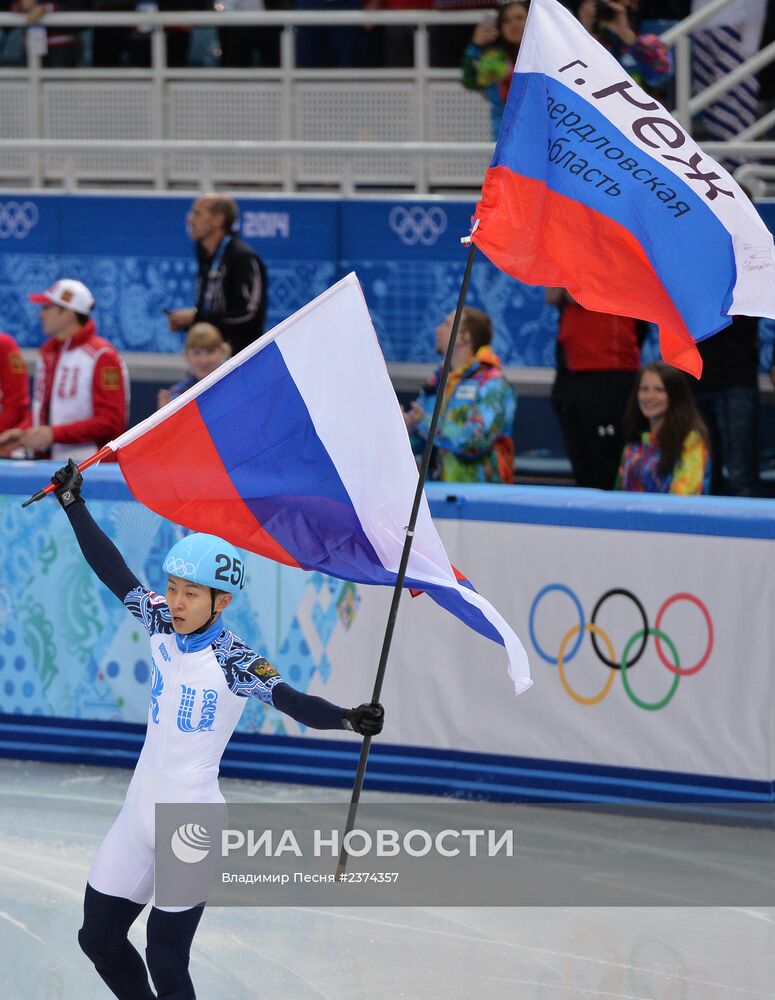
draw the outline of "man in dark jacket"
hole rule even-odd
[[[731,325],[697,345],[703,362],[702,376],[693,388],[696,402],[709,430],[712,456],[711,493],[738,496],[756,496],[759,489],[759,461],[758,422],[759,400],[758,373],[759,361],[758,318],[735,316]]]
[[[266,268],[252,248],[235,236],[238,216],[237,204],[229,197],[211,193],[195,200],[187,217],[189,235],[196,244],[198,267],[196,307],[176,309],[168,314],[169,328],[174,331],[185,331],[195,323],[207,322],[217,327],[236,354],[263,334],[266,308]]]

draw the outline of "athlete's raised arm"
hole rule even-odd
[[[142,585],[126,564],[121,554],[113,543],[92,518],[80,493],[83,479],[74,460],[70,459],[67,465],[58,470],[51,479],[56,486],[55,496],[67,515],[86,561],[97,576],[122,603],[128,592]]]

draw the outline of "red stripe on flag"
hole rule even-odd
[[[646,320],[659,325],[661,353],[667,362],[699,378],[703,366],[694,339],[636,237],[618,222],[546,187],[546,183],[514,173],[502,165],[487,170],[477,214],[479,225],[471,239],[496,266],[524,283],[567,288],[576,300],[587,309]]]
[[[196,401],[192,401],[162,422],[119,450],[118,461],[127,484],[137,500],[163,517],[194,530],[217,535],[241,547],[287,565],[298,567],[298,562],[267,533],[241,498],[225,467],[202,418]]]

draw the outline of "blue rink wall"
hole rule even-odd
[[[517,594],[506,576],[500,593],[489,580],[486,593],[514,624],[529,650],[536,686],[513,700],[497,647],[466,630],[462,647],[451,637],[438,662],[432,660],[451,622],[444,616],[434,632],[408,633],[393,651],[394,676],[411,660],[412,680],[387,691],[393,711],[393,742],[374,741],[365,785],[372,789],[512,801],[648,801],[705,804],[773,802],[771,671],[761,652],[771,643],[770,615],[744,618],[752,599],[742,594],[739,621],[713,601],[715,586],[702,587],[716,557],[734,573],[734,543],[741,545],[753,592],[769,601],[775,520],[774,502],[660,498],[544,488],[464,487],[453,496],[441,483],[429,488],[431,508],[453,557],[468,569],[487,533],[512,528],[524,532],[525,595]],[[133,767],[143,740],[151,664],[145,633],[86,567],[62,512],[51,498],[22,511],[19,504],[49,477],[54,464],[0,462],[0,515],[4,554],[0,571],[0,756]],[[677,548],[689,540],[699,554],[697,567],[667,568],[651,594],[648,576],[627,581],[652,609],[673,589],[687,588],[703,596],[714,618],[716,654],[702,674],[681,677],[681,690],[667,711],[644,711],[624,699],[618,683],[606,704],[608,723],[597,709],[572,704],[533,645],[533,608],[529,625],[520,620],[544,581],[530,552],[533,536],[551,564],[550,531],[560,538],[559,558],[546,579],[571,582],[588,606],[611,583],[592,580],[589,599],[579,582],[601,567],[583,566],[576,580],[569,575],[568,529],[606,562],[600,539],[620,552],[625,536],[651,550]],[[276,662],[282,674],[297,688],[351,703],[367,696],[374,664],[357,648],[357,629],[365,630],[375,663],[385,602],[372,610],[374,590],[248,557],[248,586],[228,614],[228,626]],[[222,773],[236,777],[346,786],[353,782],[360,741],[314,737],[262,702],[250,699],[224,758]],[[141,507],[131,498],[116,466],[88,472],[89,507],[144,583],[162,590],[161,559],[182,530]],[[449,717],[453,736],[446,746],[423,744],[429,704]],[[437,682],[451,660],[460,660],[467,690],[443,692]],[[674,620],[668,625],[683,655],[691,654],[691,636]],[[421,603],[406,600],[400,613],[408,627]],[[559,733],[567,737],[567,759],[551,741]],[[640,671],[634,674],[641,699],[649,697]],[[734,679],[741,662],[747,664],[745,686]],[[660,698],[669,674],[655,676]],[[493,744],[486,723],[506,741]],[[751,550],[762,556],[759,571],[749,558]],[[606,750],[603,735],[621,729]],[[502,752],[512,733],[516,752]],[[352,672],[337,686],[336,670]],[[357,654],[341,655],[351,640]],[[622,585],[620,569],[610,581]]]
[[[429,362],[434,360],[434,327],[455,306],[466,258],[459,239],[469,231],[474,202],[442,200],[259,198],[238,196],[241,212],[241,234],[266,260],[269,276],[267,329],[275,325],[352,269],[359,276],[386,359],[392,362]],[[0,207],[12,223],[0,227],[0,327],[27,347],[37,346],[41,339],[36,309],[25,297],[64,276],[82,279],[95,294],[97,327],[122,350],[176,352],[181,339],[168,331],[162,309],[192,304],[195,272],[192,246],[185,233],[185,217],[191,200],[190,196],[124,196],[0,193]],[[557,311],[544,304],[542,289],[525,286],[497,270],[480,253],[474,266],[468,303],[486,310],[493,318],[496,350],[508,366],[553,366]],[[773,333],[771,323],[762,324],[762,365],[768,367]],[[766,221],[775,218],[774,205],[761,208]]]

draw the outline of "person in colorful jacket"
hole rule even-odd
[[[44,292],[28,295],[29,300],[41,306],[41,324],[47,339],[41,348],[34,379],[32,411],[32,426],[18,426],[0,433],[0,450],[9,447],[26,449],[30,457],[74,458],[80,462],[125,431],[128,423],[129,383],[127,370],[116,348],[98,334],[91,313],[95,305],[93,295],[82,282],[72,279],[60,279]]]
[[[524,0],[512,0],[499,6],[495,21],[484,21],[475,28],[470,44],[465,49],[462,60],[462,82],[466,89],[480,91],[489,102],[491,110],[491,133],[493,139],[497,139],[520,45],[528,15],[529,3]]]
[[[437,458],[430,477],[445,482],[511,483],[513,479],[514,445],[511,437],[517,398],[503,375],[500,360],[491,348],[492,324],[489,316],[480,310],[466,306],[463,311],[452,359],[452,367],[445,390],[444,403],[435,441]],[[440,371],[424,387],[420,396],[404,414],[415,452],[420,454],[427,440]],[[450,339],[454,316],[452,312],[436,329],[436,351],[444,356]]]
[[[710,455],[707,430],[695,405],[687,378],[682,372],[663,362],[655,362],[642,367],[624,418],[624,434],[626,442],[615,488],[624,491],[697,495],[710,492]]]

